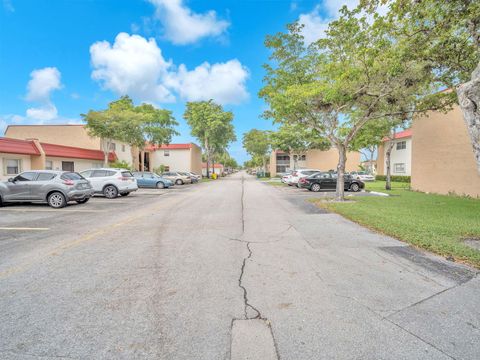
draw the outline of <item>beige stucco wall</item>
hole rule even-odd
[[[169,156],[165,156],[165,150],[162,149],[150,152],[150,165],[152,170],[162,165],[168,166],[170,171],[190,171],[190,161],[191,157],[190,153],[190,149],[169,149]]]
[[[460,195],[466,195],[480,197],[480,176],[477,171],[470,139],[460,109],[456,107],[446,114],[438,112],[431,112],[429,117],[418,117],[413,121],[412,166],[412,188],[419,191],[446,194],[450,192]]]
[[[74,172],[80,172],[89,169],[94,168],[103,167],[103,161],[92,160],[80,159],[65,158],[57,157],[46,157],[46,161],[52,161],[52,170],[62,170],[62,161],[70,162],[74,162]]]
[[[20,155],[14,154],[0,153],[0,181],[4,181],[8,180],[8,178],[15,176],[13,175],[7,175],[6,172],[6,164],[5,160],[8,159],[17,159],[21,160],[21,166],[20,173],[21,171],[30,170],[31,168],[31,156],[29,155]]]
[[[89,136],[84,126],[78,125],[11,125],[6,128],[5,136],[18,139],[36,138],[41,142],[92,149],[100,150],[100,139]]]
[[[192,148],[190,150],[190,154],[191,158],[190,163],[190,171],[195,173],[196,174],[201,174],[202,172],[202,151],[200,147],[195,144],[192,144]]]
[[[334,170],[337,168],[338,161],[339,159],[338,152],[334,147],[326,151],[318,150],[308,150],[306,158],[306,168],[319,169],[323,171]],[[359,152],[348,152],[347,154],[346,171],[354,171],[359,169],[360,159],[361,156]]]
[[[6,137],[25,140],[26,139],[37,139],[41,142],[89,149],[101,150],[101,143],[99,138],[90,137],[84,126],[80,125],[9,125],[5,133]],[[118,141],[114,141],[115,145],[115,152],[119,161],[125,161],[130,164],[132,163],[131,146]]]

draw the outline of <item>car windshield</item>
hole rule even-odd
[[[129,171],[122,171],[122,177],[133,177],[132,173]]]
[[[64,180],[84,180],[85,178],[81,175],[78,173],[73,172],[69,172],[61,175],[61,179]]]

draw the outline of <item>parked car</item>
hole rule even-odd
[[[69,201],[75,201],[80,204],[86,203],[94,193],[93,189],[89,181],[79,174],[74,172],[43,170],[34,170],[24,172],[12,178],[8,179],[8,182],[0,182],[0,207],[3,203],[14,202],[24,202],[47,203],[53,208],[64,208]]]
[[[190,177],[191,181],[191,183],[198,183],[199,181],[199,180],[196,175],[192,175],[192,173],[190,172],[179,172],[179,174],[184,175]]]
[[[133,174],[137,182],[138,188],[156,188],[160,189],[164,188],[168,188],[174,185],[172,181],[162,177],[156,173],[148,172],[134,172]]]
[[[129,170],[117,168],[99,168],[97,169],[91,169],[83,171],[80,174],[84,177],[89,180],[96,194],[102,194],[107,198],[112,199],[118,197],[118,195],[125,196],[129,195],[132,192],[138,190],[137,180]]]
[[[337,176],[329,172],[320,172],[307,177],[299,179],[299,187],[307,189],[311,191],[317,192],[321,190],[332,190],[336,189]],[[344,189],[350,191],[357,192],[364,188],[365,184],[360,180],[354,178],[348,175],[344,177]]]
[[[287,179],[287,184],[291,186],[295,186],[299,187],[298,183],[301,178],[305,178],[316,173],[321,172],[321,170],[315,169],[297,169],[292,172],[291,176]]]
[[[375,177],[372,175],[364,171],[352,171],[354,172],[350,172],[350,176],[358,180],[365,181],[375,181]]]
[[[288,183],[288,182],[292,175],[293,171],[294,170],[290,170],[283,174],[281,174],[281,182],[284,183]]]
[[[176,184],[177,185],[182,185],[187,184],[192,182],[191,176],[183,175],[178,172],[174,171],[168,171],[170,172],[166,172],[162,173],[162,177],[163,177],[170,180]]]

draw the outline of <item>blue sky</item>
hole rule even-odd
[[[195,141],[182,117],[186,101],[212,98],[234,113],[234,123],[238,139],[230,148],[231,155],[241,162],[248,158],[241,146],[242,134],[252,128],[271,129],[271,122],[259,117],[266,106],[257,96],[264,74],[262,66],[268,59],[269,52],[262,46],[266,35],[285,30],[285,24],[298,20],[305,24],[304,35],[307,41],[312,41],[321,35],[342,4],[354,5],[356,1],[320,0],[316,1],[246,0],[205,1],[199,0],[1,0],[0,17],[0,135],[7,124],[72,123],[80,121],[80,114],[92,109],[104,109],[108,102],[128,93],[138,103],[145,101],[172,110],[180,125],[177,130],[181,133],[173,142]]]

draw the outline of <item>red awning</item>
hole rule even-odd
[[[53,157],[76,158],[81,159],[98,160],[103,161],[104,157],[103,151],[99,150],[72,147],[54,144],[40,143],[45,152],[46,156]],[[109,161],[115,161],[117,158],[115,152],[110,152],[109,157]]]
[[[0,138],[0,153],[22,154],[23,155],[35,155],[40,156],[40,151],[35,145],[33,141],[29,140],[23,140],[1,137]]]

